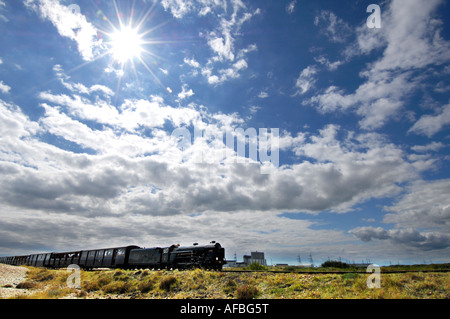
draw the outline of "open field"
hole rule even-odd
[[[29,270],[24,280],[13,288],[26,292],[13,297],[18,298],[47,299],[60,298],[113,299],[168,298],[178,299],[183,298],[201,299],[205,298],[244,299],[256,298],[261,299],[277,299],[281,298],[296,299],[333,299],[337,298],[354,299],[404,299],[450,299],[450,272],[420,272],[385,274],[381,273],[381,288],[368,289],[366,280],[370,274],[354,273],[337,274],[283,273],[252,272],[244,273],[207,271],[199,269],[187,271],[115,270],[81,271],[81,289],[69,288],[66,282],[71,273],[64,269],[56,270],[27,267]]]

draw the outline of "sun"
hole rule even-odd
[[[124,64],[129,61],[131,61],[135,58],[140,59],[143,51],[143,46],[144,42],[137,28],[133,28],[129,26],[123,26],[120,30],[116,30],[115,32],[110,35],[111,41],[111,52],[113,59],[120,63]]]
[[[150,26],[153,10],[157,3],[155,0],[148,10],[135,10],[135,1],[124,1],[123,3],[131,4],[131,8],[120,9],[116,0],[111,1],[114,6],[117,19],[107,17],[100,11],[103,16],[102,22],[102,26],[98,28],[102,41],[104,40],[105,50],[102,56],[109,56],[108,70],[113,70],[118,77],[118,87],[122,79],[126,72],[133,71],[138,81],[138,75],[142,74],[139,68],[142,66],[151,74],[157,84],[165,88],[158,76],[153,72],[152,67],[158,64],[158,61],[165,59],[154,52],[155,46],[165,43],[170,43],[170,41],[158,39],[154,37],[153,33],[167,23],[167,20],[159,24]],[[139,17],[134,16],[136,12],[139,12]],[[150,58],[151,64],[148,63]]]

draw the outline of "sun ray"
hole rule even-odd
[[[142,74],[138,68],[142,67],[150,74],[156,84],[162,88],[166,87],[158,77],[155,71],[154,64],[156,65],[160,62],[170,62],[167,57],[158,55],[152,48],[162,44],[175,43],[181,42],[178,40],[172,40],[162,39],[154,36],[157,30],[161,28],[169,22],[168,20],[157,23],[151,23],[155,7],[159,1],[150,1],[149,7],[144,10],[137,9],[138,6],[136,0],[129,1],[127,6],[122,9],[122,5],[128,2],[122,2],[118,0],[112,0],[112,11],[109,17],[102,15],[103,26],[97,26],[97,30],[102,35],[103,43],[106,49],[106,54],[111,58],[110,67],[114,69],[121,83],[128,70],[135,76],[137,81]],[[102,14],[101,9],[96,5],[98,13]]]

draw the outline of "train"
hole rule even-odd
[[[190,246],[181,246],[178,244],[167,247],[158,247],[146,248],[133,245],[101,249],[73,251],[67,252],[56,252],[6,257],[0,257],[0,263],[20,266],[25,265],[37,267],[54,268],[64,268],[70,265],[78,265],[81,269],[90,270],[97,268],[143,269],[190,269],[199,268],[215,270],[221,270],[224,264],[226,264],[225,255],[225,249],[218,243],[213,241],[206,245],[199,245],[196,243]]]

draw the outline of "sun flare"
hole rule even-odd
[[[134,29],[130,27],[122,27],[121,29],[114,32],[111,36],[111,52],[114,59],[122,64],[135,58],[140,58],[143,50],[142,45],[143,41],[137,29]]]

